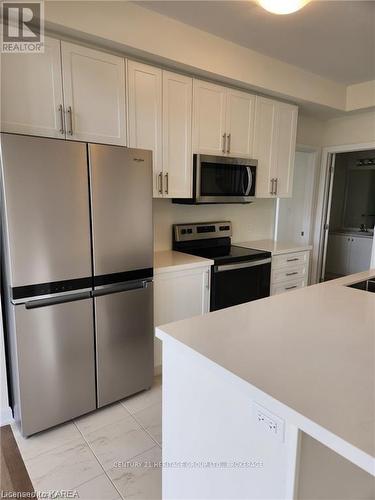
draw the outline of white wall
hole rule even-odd
[[[363,143],[367,143],[375,141],[375,111],[371,111],[365,113],[353,114],[333,119],[327,121],[324,127],[323,144],[325,146],[358,144]]]
[[[257,200],[253,203],[244,205],[234,205],[226,204],[193,206],[172,204],[171,200],[163,199],[154,199],[153,204],[154,226],[155,233],[154,238],[156,251],[171,249],[172,243],[172,224],[176,223],[201,222],[223,220],[230,220],[233,224],[233,241],[236,242],[272,238],[274,224],[275,200],[269,199],[263,199]]]

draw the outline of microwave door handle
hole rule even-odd
[[[249,196],[250,190],[251,192],[252,182],[252,174],[250,166],[246,167],[248,179],[248,185],[245,194],[245,196]]]

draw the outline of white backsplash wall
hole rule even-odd
[[[232,240],[235,242],[273,238],[275,206],[275,200],[271,199],[259,199],[250,204],[186,205],[173,204],[170,199],[153,199],[153,205],[154,227],[154,245],[155,251],[170,250],[172,246],[172,225],[176,223],[207,222],[212,221],[227,220],[232,222],[233,234]]]

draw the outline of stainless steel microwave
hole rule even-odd
[[[195,154],[193,158],[193,196],[189,199],[173,199],[173,203],[188,204],[232,203],[250,203],[255,196],[257,160],[242,158],[213,156],[211,155]]]

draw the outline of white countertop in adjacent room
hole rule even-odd
[[[240,379],[282,404],[285,411],[292,412],[295,425],[369,472],[375,475],[375,293],[349,288],[343,285],[361,281],[375,276],[374,270],[244,304],[159,327],[156,335],[164,341],[178,342],[200,354],[235,377],[234,381]]]
[[[303,251],[311,250],[313,246],[309,245],[303,245],[300,243],[277,241],[270,239],[263,240],[259,240],[249,241],[244,242],[232,243],[235,245],[244,247],[249,248],[253,248],[259,250],[268,251],[275,255]]]
[[[179,271],[200,267],[204,267],[213,265],[214,263],[212,260],[171,250],[166,251],[159,251],[154,253],[154,270],[155,274],[159,274],[164,272]]]

